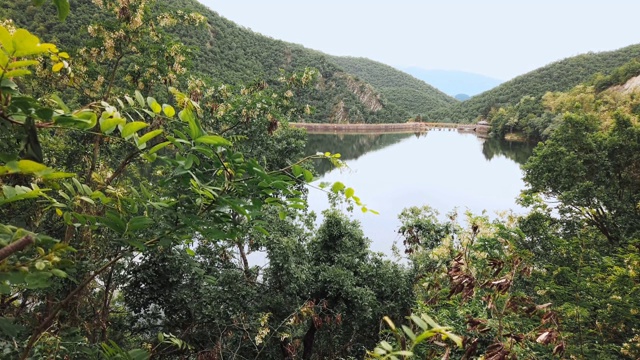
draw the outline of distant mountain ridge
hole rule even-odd
[[[199,12],[207,18],[206,26],[192,27],[180,24],[170,29],[173,35],[192,50],[190,72],[214,83],[249,84],[258,79],[266,79],[268,85],[277,87],[281,68],[290,73],[309,67],[317,68],[321,76],[315,88],[303,90],[294,97],[296,104],[309,104],[316,110],[313,114],[293,120],[323,123],[366,123],[403,122],[419,114],[428,121],[469,122],[479,117],[485,117],[494,108],[516,103],[525,95],[539,97],[548,91],[566,91],[579,84],[589,80],[598,72],[606,74],[634,58],[640,57],[640,45],[633,45],[614,51],[584,54],[558,61],[513,79],[461,102],[444,93],[449,91],[461,100],[481,89],[456,87],[454,91],[446,86],[453,83],[453,73],[470,79],[479,75],[453,71],[430,71],[448,80],[441,84],[435,78],[426,78],[429,84],[417,78],[423,74],[420,69],[408,68],[409,74],[369,59],[331,56],[318,51],[264,36],[231,22],[194,0],[157,0],[157,10],[167,12]],[[44,7],[34,7],[31,0],[0,1],[0,18],[14,20],[18,26],[29,29],[45,41],[53,41],[72,55],[90,39],[86,28],[91,24],[110,17],[90,0],[76,0],[72,2],[72,13],[65,22],[60,22]],[[499,80],[480,76],[487,88]]]
[[[517,104],[523,96],[530,96],[538,98],[550,91],[567,91],[579,84],[589,81],[598,73],[607,75],[631,60],[640,57],[640,43],[612,51],[594,53],[592,52],[564,59],[547,65],[508,81],[490,90],[475,96],[453,107],[447,115],[453,122],[470,122],[479,117],[486,117],[492,108],[496,108]]]
[[[428,120],[437,121],[435,113],[443,111],[457,103],[455,99],[429,84],[406,73],[398,70],[388,65],[365,58],[328,56],[329,58],[348,73],[352,74],[372,85],[382,93],[389,100],[410,112],[412,116],[419,115]]]
[[[167,30],[192,50],[190,72],[214,83],[227,83],[232,85],[249,84],[257,80],[266,80],[270,86],[279,86],[280,69],[290,72],[300,71],[307,67],[317,68],[321,76],[315,88],[299,91],[294,98],[295,103],[311,105],[315,110],[313,114],[297,120],[312,122],[357,123],[403,122],[418,114],[446,111],[455,100],[397,70],[378,63],[374,66],[382,72],[374,76],[365,76],[361,73],[352,74],[342,61],[339,65],[338,59],[314,50],[261,35],[229,21],[195,0],[157,0],[155,12],[197,12],[205,16],[207,25],[199,27],[178,24]],[[0,18],[12,18],[18,26],[27,28],[46,41],[55,41],[72,55],[89,39],[87,28],[93,22],[111,18],[105,12],[96,6],[92,0],[76,0],[72,2],[72,12],[65,22],[61,23],[47,13],[45,8],[32,7],[32,0],[17,0],[0,3]],[[393,91],[383,85],[384,79],[393,79]]]
[[[471,97],[478,94],[491,89],[505,81],[483,75],[474,73],[452,70],[429,70],[417,67],[400,68],[403,71],[435,87],[450,96],[455,96],[461,94],[465,94]]]

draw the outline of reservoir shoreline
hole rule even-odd
[[[408,133],[423,132],[435,129],[456,129],[460,131],[479,132],[485,132],[478,128],[484,126],[473,124],[441,123],[415,122],[410,122],[406,123],[367,124],[339,124],[317,123],[289,123],[289,125],[295,128],[301,128],[306,129],[308,133],[323,134],[339,133],[362,134],[389,133]]]

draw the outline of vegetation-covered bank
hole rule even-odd
[[[313,111],[303,116],[306,122],[359,123],[403,122],[414,116],[442,110],[455,100],[430,87],[426,84],[390,67],[386,67],[373,78],[361,76],[346,69],[336,59],[322,53],[255,33],[224,18],[194,0],[152,0],[154,16],[159,16],[162,12],[181,16],[172,19],[158,18],[160,27],[173,35],[173,51],[180,49],[185,52],[190,74],[211,86],[260,83],[279,88],[280,69],[288,73],[302,71],[306,67],[312,67],[318,70],[319,80],[312,88],[304,89],[292,94],[293,98],[297,103],[310,105]],[[56,42],[71,54],[86,46],[89,25],[109,20],[111,15],[91,0],[78,0],[73,2],[74,15],[62,23],[46,15],[29,0],[19,0],[0,3],[0,18],[11,18],[20,26],[28,29],[44,39]],[[141,51],[139,61],[151,67],[158,59],[149,57]],[[198,26],[191,26],[192,20],[187,14],[198,13],[202,20]],[[128,80],[136,87],[141,73]],[[384,85],[392,80],[394,91],[389,92]],[[372,82],[374,78],[382,82]]]
[[[475,96],[452,108],[449,115],[455,122],[471,122],[480,117],[489,116],[490,112],[501,107],[516,106],[524,96],[530,96],[538,99],[548,92],[565,92],[580,84],[590,81],[599,73],[605,76],[613,73],[615,69],[636,58],[640,57],[640,45],[632,45],[618,50],[598,53],[590,53],[568,58],[548,65],[528,73],[524,74],[502,84],[495,88]]]
[[[598,117],[602,122],[603,127],[609,127],[614,121],[614,114],[619,113],[630,115],[638,115],[640,106],[638,98],[638,76],[640,76],[640,64],[636,58],[617,68],[608,76],[597,74],[589,81],[579,85],[566,92],[548,92],[539,97],[528,95],[523,96],[517,104],[493,109],[486,117],[490,121],[493,134],[497,137],[516,136],[526,141],[536,142],[549,138],[562,122],[567,112],[580,111]]]
[[[328,152],[304,158],[305,134],[286,125],[309,111],[305,103],[294,103],[295,93],[309,94],[322,81],[316,69],[281,74],[276,84],[266,81],[210,86],[192,66],[197,49],[185,49],[174,28],[207,26],[209,20],[189,10],[165,12],[144,0],[95,0],[100,11],[89,28],[72,20],[93,16],[80,0],[67,22],[58,23],[70,10],[67,0],[35,1],[55,7],[33,7],[24,3],[3,3],[3,9],[19,9],[49,24],[87,32],[69,52],[4,19],[0,27],[0,320],[0,355],[12,359],[336,359],[451,358],[520,359],[564,357],[578,359],[637,359],[640,355],[640,205],[640,130],[633,92],[594,95],[594,88],[576,87],[573,94],[553,94],[547,99],[563,111],[561,120],[524,167],[527,188],[520,199],[532,212],[520,217],[508,214],[493,222],[483,215],[467,214],[464,228],[453,212],[442,220],[430,207],[408,208],[399,215],[407,265],[401,265],[371,251],[358,223],[334,208],[326,211],[321,225],[307,209],[305,184],[314,180],[307,160],[318,158],[340,167],[339,155]],[[371,213],[353,189],[338,181],[325,187],[334,203],[346,202],[344,208]],[[215,42],[205,46],[214,53],[239,52],[244,48]],[[250,262],[252,252],[261,252],[267,261],[260,267]]]

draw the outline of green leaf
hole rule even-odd
[[[191,250],[193,249],[187,248],[185,250],[188,255],[193,257],[194,256],[196,255],[195,251]]]
[[[70,115],[64,115],[54,116],[54,123],[61,126],[77,128],[77,129],[86,130],[92,129],[97,123],[97,115],[89,110],[83,110],[68,116]]]
[[[37,272],[33,273],[29,273],[25,278],[27,284],[27,288],[32,289],[39,289],[48,287],[50,284],[49,278],[53,275],[49,272]]]
[[[164,104],[162,105],[162,109],[165,115],[166,116],[170,118],[174,117],[176,113],[175,109],[170,105]]]
[[[124,126],[126,124],[126,120],[119,118],[115,118],[111,117],[109,118],[105,118],[100,120],[100,129],[102,133],[108,134],[112,133],[116,128],[117,126],[122,125]]]
[[[36,36],[32,34],[28,31],[24,29],[17,29],[12,36],[13,48],[14,48],[13,57],[22,57],[26,56],[39,54],[47,51],[48,50],[39,47],[40,41]]]
[[[421,318],[417,316],[412,314],[413,315],[410,315],[411,320],[417,325],[424,330],[428,330],[429,327],[426,322],[421,319]]]
[[[54,100],[61,110],[62,109],[65,113],[69,113],[70,111],[70,110],[63,101],[57,94],[53,94],[49,97],[53,100]]]
[[[416,336],[416,339],[414,340],[414,344],[419,344],[428,339],[436,335],[438,333],[437,332],[426,330],[428,331],[425,331]]]
[[[135,105],[134,101],[130,96],[126,95],[124,95],[124,97],[127,102],[129,106],[133,107]]]
[[[122,138],[128,139],[130,137],[135,133],[140,130],[150,125],[146,123],[139,121],[135,121],[133,122],[127,123],[123,128],[121,134]]]
[[[137,100],[141,108],[145,106],[145,102],[144,98],[140,92],[141,91],[136,90],[135,93],[136,100]]]
[[[183,121],[188,123],[189,128],[189,132],[192,139],[196,139],[202,135],[202,130],[192,110],[188,109],[185,109],[179,112],[178,117]]]
[[[311,171],[307,170],[308,169],[303,169],[303,172],[305,180],[307,183],[311,183],[313,181],[314,177]]]
[[[147,97],[147,103],[150,109],[156,114],[160,113],[162,110],[162,106],[152,97]]]
[[[8,71],[3,73],[5,74],[0,73],[1,74],[5,77],[10,78],[15,78],[20,77],[31,74],[31,71],[24,69],[17,69],[15,70]]]
[[[303,172],[303,168],[299,165],[293,165],[292,168],[292,173],[293,173],[295,177],[299,177]]]
[[[394,332],[396,331],[396,327],[392,320],[387,316],[384,316],[383,319]]]
[[[56,276],[62,278],[67,278],[67,273],[59,269],[51,269],[51,273]]]
[[[93,205],[95,205],[95,202],[90,198],[86,196],[80,196],[79,198],[84,201]]]
[[[0,82],[0,88],[4,91],[11,92],[19,90],[17,84],[13,81],[9,79],[5,78],[2,78]],[[0,51],[0,54],[4,53]],[[1,25],[0,28],[2,28]]]
[[[40,163],[30,160],[20,160],[18,161],[12,161],[8,163],[4,166],[0,166],[0,175],[7,174],[15,173],[32,174],[40,177],[44,179],[55,179],[69,177],[71,177],[75,174],[61,172],[57,172],[53,169],[46,166]]]
[[[64,21],[68,15],[70,11],[70,5],[68,0],[53,0],[53,2],[57,9],[58,13],[58,17],[60,21]]]
[[[192,148],[192,149],[203,154],[204,155],[210,158],[211,158],[215,157],[215,153],[211,148],[198,145],[197,145]]]
[[[9,63],[9,58],[5,52],[4,51],[0,51],[0,69],[2,69],[4,67]],[[1,47],[1,42],[0,45]],[[0,71],[1,72],[2,72],[1,70]]]
[[[157,136],[163,133],[163,131],[162,129],[158,129],[149,132],[145,134],[141,137],[139,138],[137,143],[138,145],[139,146],[146,143],[147,142]]]
[[[191,110],[187,109],[184,109],[178,113],[178,116],[181,121],[188,122],[190,118],[194,117],[193,116],[193,112]]]
[[[153,220],[151,218],[144,216],[137,216],[139,217],[134,217],[129,221],[127,227],[129,232],[130,231],[136,231],[144,229],[148,227],[153,224]]]
[[[459,348],[462,348],[463,344],[463,341],[461,337],[457,335],[447,331],[445,331],[445,340],[447,336],[449,338],[453,341],[454,341]]]
[[[171,144],[171,141],[165,141],[154,146],[149,150],[149,154],[153,154],[157,152],[167,146]]]
[[[382,348],[388,352],[389,352],[393,351],[393,347],[386,341],[381,341],[379,344]]]
[[[0,27],[0,43],[6,52],[10,54],[14,52],[12,37],[11,35],[5,27],[1,26]]]
[[[412,330],[408,327],[406,325],[402,325],[402,328],[405,334],[413,341],[415,340],[416,336]]]
[[[14,69],[22,67],[26,67],[35,65],[39,64],[39,62],[35,60],[22,60],[20,61],[15,61],[8,64],[7,69]]]
[[[109,228],[113,230],[117,233],[124,233],[126,230],[126,225],[124,221],[120,218],[120,214],[114,211],[108,210],[106,216],[100,219],[102,223],[103,223]]]
[[[421,317],[427,323],[433,328],[439,328],[440,326],[429,316],[425,314],[422,314]]]
[[[331,190],[333,193],[337,193],[344,189],[345,187],[345,185],[341,182],[335,182],[332,186]]]
[[[29,199],[34,199],[44,195],[44,192],[42,190],[38,189],[33,190],[25,186],[15,185],[17,186],[12,187],[8,185],[2,185],[2,193],[4,196],[4,200],[0,195],[0,206],[11,202]]]
[[[218,135],[205,135],[199,137],[194,141],[197,143],[202,143],[214,146],[230,146],[232,145],[230,141],[229,141],[223,137]]]
[[[19,160],[18,163],[18,167],[20,171],[21,172],[27,174],[34,174],[40,172],[47,171],[45,170],[49,169],[46,165],[30,160]]]
[[[266,236],[269,236],[270,235],[268,231],[261,226],[256,226],[258,225],[254,226],[254,229],[258,230],[260,232]]]
[[[345,195],[347,199],[352,197],[353,196],[355,192],[353,188],[347,188],[345,191]]]
[[[57,72],[61,71],[64,66],[64,63],[60,62],[57,63],[56,63],[52,66],[52,70],[53,72]]]

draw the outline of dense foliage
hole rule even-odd
[[[470,122],[479,117],[486,117],[492,109],[497,109],[501,107],[514,106],[525,96],[531,96],[535,98],[540,98],[547,92],[567,91],[580,84],[589,81],[598,73],[606,75],[633,59],[640,57],[640,45],[633,45],[618,50],[606,52],[584,54],[558,61],[515,78],[502,84],[495,88],[473,97],[463,102],[458,106],[451,109],[450,117],[456,122]]]
[[[616,69],[608,76],[597,74],[588,82],[579,85],[565,92],[548,92],[538,98],[528,95],[522,97],[518,103],[498,108],[492,109],[487,116],[494,136],[499,139],[509,136],[535,142],[549,138],[554,130],[561,124],[565,113],[578,111],[589,114],[597,118],[606,125],[613,124],[616,112],[630,115],[639,113],[640,102],[634,93],[637,86],[633,81],[629,82],[640,74],[640,68],[637,58]]]
[[[292,307],[286,314],[274,298],[257,297],[267,287],[273,286],[280,292],[285,273],[298,277],[296,269],[276,267],[278,256],[286,261],[288,246],[278,248],[270,239],[286,233],[287,216],[305,208],[301,184],[314,178],[302,165],[303,133],[288,128],[285,121],[297,114],[288,94],[313,82],[316,70],[280,77],[284,94],[262,84],[243,87],[190,88],[187,94],[166,85],[166,78],[178,85],[186,72],[174,47],[160,46],[145,51],[169,51],[171,62],[155,62],[148,72],[159,77],[131,79],[145,63],[136,63],[138,52],[155,43],[171,43],[170,37],[153,27],[145,2],[126,3],[103,1],[98,5],[116,14],[116,21],[93,25],[90,34],[101,46],[79,51],[77,59],[8,22],[0,28],[0,123],[3,128],[1,179],[2,288],[1,350],[4,357],[27,358],[148,357],[149,353],[162,357],[173,353],[235,351],[248,332],[256,333],[255,347],[239,350],[262,352],[261,328],[271,329],[269,319],[283,324],[304,309],[297,322],[311,322],[316,330],[331,316],[351,320],[351,311],[333,291],[319,289],[317,295],[292,278],[292,298],[282,299]],[[353,246],[359,246],[357,262],[362,269],[349,268],[355,278],[390,271],[384,278],[396,280],[403,270],[367,253],[366,241],[356,231]],[[273,266],[264,275],[247,265],[247,251],[272,249]],[[197,329],[207,323],[207,315],[224,327],[236,321],[252,328],[220,331],[217,346],[209,329],[203,341]],[[208,306],[190,308],[192,293],[179,290],[202,286],[202,280],[214,286],[201,292]],[[220,292],[231,295],[222,285],[234,286],[229,311],[208,313],[213,299],[225,304]],[[376,319],[394,310],[385,306],[371,314],[371,305],[365,307],[364,326],[375,327]],[[362,205],[352,190],[337,182],[330,190],[357,205]],[[128,85],[170,96],[172,104],[160,103]],[[317,283],[322,260],[310,270],[310,287]],[[58,89],[82,106],[73,106],[52,92]],[[373,299],[383,295],[381,286],[369,291]],[[338,158],[326,152],[321,156],[340,166]],[[260,304],[241,303],[253,293]],[[190,322],[196,308],[203,323]],[[38,99],[30,93],[31,84],[37,84]],[[295,353],[295,345],[282,344],[283,349]],[[127,42],[112,42],[124,32]],[[293,245],[306,243],[298,238],[296,231]],[[313,347],[304,345],[307,359]],[[361,339],[371,347],[375,339]],[[200,18],[191,13],[195,27]],[[244,278],[247,287],[237,287]],[[333,313],[322,312],[331,306]]]
[[[237,25],[195,1],[189,0],[168,1],[158,0],[153,10],[155,15],[166,13],[175,14],[174,18],[158,17],[159,24],[172,34],[187,56],[191,75],[218,84],[222,83],[236,85],[262,81],[277,87],[281,69],[287,72],[301,71],[306,67],[314,67],[319,71],[320,80],[313,89],[302,90],[294,93],[295,102],[310,105],[316,111],[293,120],[315,122],[350,122],[355,123],[404,122],[417,113],[414,100],[420,98],[420,112],[432,111],[431,106],[440,108],[447,104],[446,96],[395,69],[393,76],[402,78],[394,86],[395,90],[391,92],[366,78],[356,79],[357,74],[346,71],[329,56],[300,46],[269,38]],[[28,0],[13,1],[0,4],[0,18],[12,18],[17,25],[28,29],[36,34],[56,43],[71,53],[85,46],[84,40],[88,37],[87,29],[89,25],[108,22],[109,15],[90,0],[78,0],[73,3],[74,15],[62,24],[53,17],[46,16]],[[197,27],[189,26],[196,18],[191,17],[195,12],[203,16],[204,24]],[[144,52],[143,59],[150,64],[162,58],[154,57]],[[417,90],[430,89],[428,93],[419,94]],[[384,69],[384,74],[389,74],[389,69]]]
[[[356,76],[371,84],[393,103],[409,112],[411,116],[421,116],[424,121],[438,122],[442,120],[434,115],[458,103],[455,99],[447,95],[418,79],[387,65],[364,58],[338,57],[334,56],[330,59],[347,72]]]
[[[633,62],[590,85],[579,85],[566,92],[547,92],[543,97],[527,96],[490,114],[493,127],[545,137],[524,167],[526,187],[520,201],[532,210],[524,216],[505,214],[492,221],[486,216],[469,214],[459,223],[456,211],[442,217],[427,206],[407,208],[399,216],[407,263],[399,264],[373,252],[358,223],[334,208],[324,211],[321,223],[307,210],[304,185],[314,179],[308,162],[316,158],[341,167],[340,155],[324,152],[304,157],[305,133],[288,127],[288,121],[310,115],[304,100],[328,84],[326,69],[300,68],[301,72],[264,73],[266,80],[254,81],[253,74],[231,80],[233,84],[215,84],[199,65],[204,50],[232,54],[253,48],[224,43],[192,48],[176,37],[185,29],[220,29],[220,25],[190,9],[206,10],[190,2],[160,3],[113,0],[80,1],[64,24],[68,1],[2,4],[29,26],[68,26],[68,49],[46,42],[7,19],[0,23],[0,355],[4,358],[35,359],[372,359],[426,358],[543,359],[558,357],[581,359],[637,359],[640,355],[640,132],[638,112],[640,97],[635,90],[599,89],[628,80],[638,69]],[[327,188],[333,204],[369,211],[351,189],[338,181]],[[358,99],[366,93],[383,103],[369,85],[341,72],[333,73]],[[352,146],[357,157],[362,148],[393,143],[398,137],[374,137]],[[34,25],[16,11],[21,6],[42,23]],[[489,141],[483,150],[488,156],[495,153]]]

